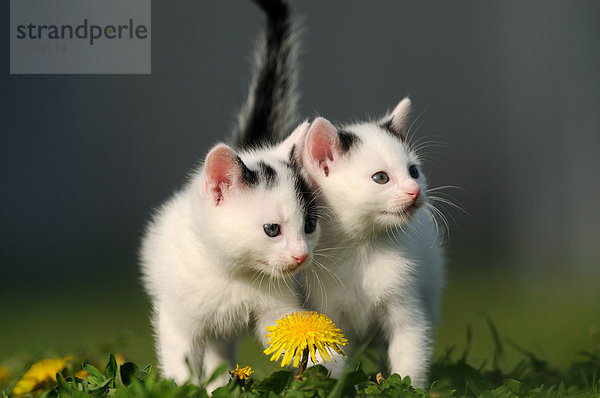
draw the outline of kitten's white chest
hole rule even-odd
[[[360,272],[363,272],[359,280],[370,301],[377,303],[397,294],[400,287],[400,282],[403,278],[406,268],[406,262],[399,252],[391,250],[383,250],[376,253],[372,252],[363,259]]]
[[[369,250],[359,247],[358,249],[348,250],[336,256],[343,261],[338,262],[340,281],[330,281],[327,300],[330,302],[323,309],[327,314],[328,308],[332,314],[340,313],[339,317],[342,324],[353,325],[354,332],[361,335],[366,333],[370,325],[377,321],[382,304],[401,293],[403,276],[406,272],[406,262],[397,251],[387,250]]]

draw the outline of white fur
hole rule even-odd
[[[416,386],[425,386],[431,356],[432,328],[437,318],[443,279],[443,254],[433,215],[428,211],[426,185],[418,157],[402,141],[410,101],[405,98],[385,120],[392,120],[391,127],[397,130],[397,137],[382,128],[379,123],[360,123],[343,127],[361,139],[346,153],[339,150],[339,143],[333,138],[331,154],[319,160],[312,157],[310,147],[317,129],[336,129],[321,118],[316,120],[306,134],[302,155],[305,171],[319,189],[321,203],[328,211],[320,222],[321,237],[314,251],[314,266],[304,272],[307,306],[331,317],[341,330],[349,336],[350,345],[359,346],[377,325],[384,334],[390,371],[404,376],[408,375]],[[380,213],[401,210],[412,202],[405,192],[414,186],[415,180],[421,192],[416,202],[417,209],[410,215],[402,216]],[[385,171],[390,179],[388,183],[381,185],[374,182],[370,177],[378,171]],[[343,360],[337,357],[337,363],[328,364],[334,376],[339,376],[343,368]],[[409,175],[408,166],[416,164],[421,175],[416,180]]]
[[[302,266],[308,266],[312,257],[311,250],[319,229],[309,235],[304,234],[304,215],[295,195],[291,169],[273,151],[257,150],[238,154],[250,169],[259,160],[264,160],[276,170],[278,179],[274,188],[267,189],[263,187],[250,189],[235,181],[229,186],[222,184],[217,187],[223,195],[219,203],[215,202],[205,165],[193,174],[188,184],[161,207],[146,231],[141,252],[141,262],[145,287],[153,302],[154,320],[159,366],[164,376],[175,379],[177,383],[210,375],[221,362],[233,361],[233,351],[229,342],[246,333],[250,326],[263,342],[267,327],[283,316],[300,309],[287,269],[294,263],[292,256],[303,251],[308,251],[309,256]],[[262,228],[265,223],[280,223],[282,234],[274,238],[266,235]],[[194,371],[200,375],[191,375],[186,364],[186,358]],[[215,387],[228,379],[224,377],[209,387]],[[210,151],[223,150],[223,144]]]

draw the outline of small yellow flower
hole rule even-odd
[[[4,366],[0,366],[0,383],[2,383],[10,380],[11,376],[11,374],[9,370],[5,367]]]
[[[16,395],[21,395],[32,391],[41,387],[45,384],[48,384],[56,381],[56,374],[63,370],[66,364],[72,357],[63,358],[43,359],[34,363],[14,387],[13,392]]]
[[[245,380],[254,372],[251,368],[250,366],[242,367],[244,368],[239,368],[239,364],[236,364],[236,369],[230,370],[229,372],[230,374],[235,376],[236,377],[240,380]]]
[[[74,376],[82,380],[86,379],[89,375],[89,373],[83,369],[81,369],[74,373]]]
[[[278,320],[276,326],[268,326],[265,338],[270,339],[264,352],[267,355],[273,354],[269,360],[277,361],[285,350],[285,354],[281,363],[282,367],[293,362],[293,367],[298,367],[304,351],[308,349],[312,362],[316,363],[315,351],[318,351],[323,362],[332,360],[333,351],[344,355],[341,347],[347,344],[347,340],[328,316],[312,311],[304,311],[290,314]]]

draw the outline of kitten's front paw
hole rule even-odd
[[[206,390],[210,395],[215,390],[220,387],[227,385],[230,379],[230,375],[228,373],[224,373],[211,382],[206,386]]]

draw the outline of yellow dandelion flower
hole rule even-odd
[[[0,366],[0,383],[2,383],[10,380],[11,376],[11,374],[9,370],[5,367],[4,366]]]
[[[299,367],[301,356],[305,356],[305,351],[309,352],[313,363],[316,363],[315,351],[318,351],[323,362],[332,360],[332,356],[334,351],[344,356],[342,348],[347,342],[343,335],[330,318],[325,315],[312,311],[304,311],[290,314],[278,320],[276,326],[268,326],[265,338],[269,339],[268,346],[264,353],[268,355],[272,354],[270,361],[277,361],[285,350],[285,352],[281,365],[282,367],[293,362],[293,367]]]
[[[89,375],[89,373],[83,369],[81,369],[74,373],[74,376],[82,380],[86,379]]]
[[[240,380],[245,380],[254,372],[251,368],[250,366],[242,367],[244,368],[239,368],[239,364],[236,364],[236,369],[230,370],[229,372],[230,374],[235,376],[236,377]]]
[[[45,384],[48,384],[56,381],[56,374],[64,369],[66,364],[72,357],[66,357],[64,358],[43,359],[33,364],[30,368],[23,376],[16,385],[13,390],[14,395],[21,395],[32,391],[41,387]]]

